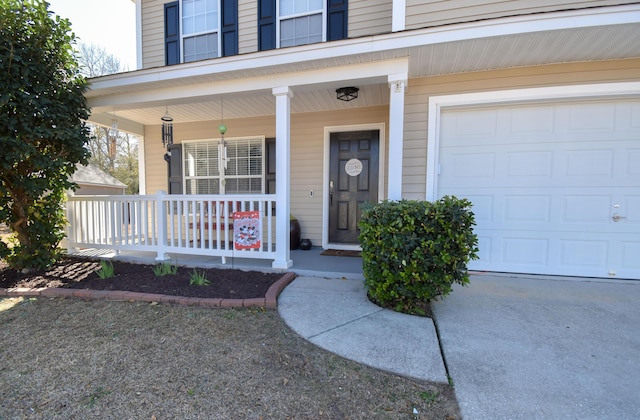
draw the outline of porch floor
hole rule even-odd
[[[170,255],[171,261],[181,266],[207,268],[226,268],[263,271],[264,272],[277,272],[290,271],[295,273],[299,276],[354,279],[359,280],[363,279],[362,262],[361,257],[333,256],[325,256],[320,253],[324,250],[320,247],[314,247],[310,250],[292,250],[290,256],[294,265],[288,270],[273,269],[271,265],[272,261],[263,259],[238,258],[226,257],[226,264],[222,263],[221,257],[213,257],[181,254],[177,255]],[[108,259],[116,259],[124,261],[148,264],[155,264],[155,252],[121,251],[118,255],[114,250],[89,248],[69,251],[69,255]]]

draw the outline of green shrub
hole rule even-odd
[[[467,262],[477,258],[477,236],[472,232],[475,222],[470,201],[447,196],[435,202],[402,200],[398,202],[388,201],[364,207],[359,226],[362,248],[363,270],[369,297],[378,304],[403,312],[423,315],[423,305],[440,296],[444,297],[451,292],[453,283],[464,285],[468,284]]]

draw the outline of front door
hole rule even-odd
[[[328,184],[329,188],[329,242],[340,244],[358,244],[359,229],[358,224],[360,217],[362,204],[366,202],[376,203],[378,199],[379,131],[374,129],[369,131],[339,132],[330,134],[330,163]]]

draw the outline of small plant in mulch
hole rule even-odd
[[[206,286],[210,284],[210,281],[206,278],[205,271],[200,272],[199,273],[195,267],[194,269],[190,276],[190,285],[202,286]]]
[[[112,262],[103,260],[99,262],[101,267],[97,272],[97,275],[102,279],[106,279],[114,277],[115,273],[115,270]]]
[[[167,261],[158,264],[154,267],[152,269],[153,273],[157,276],[173,275],[177,274],[177,272],[178,268],[176,264],[173,264]]]

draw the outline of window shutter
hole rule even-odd
[[[164,4],[164,21],[165,43],[165,65],[171,65],[180,63],[179,26],[179,2],[177,1]]]
[[[168,162],[168,184],[169,194],[183,194],[182,159],[182,144],[174,144],[168,147],[168,153],[170,154]]]
[[[237,0],[222,0],[222,22],[221,26],[222,48],[222,56],[238,55],[238,4]]]
[[[266,167],[265,176],[265,194],[275,194],[276,190],[276,165],[275,138],[265,138],[265,147],[266,149],[264,154],[265,158]]]
[[[348,0],[327,0],[327,41],[346,39],[348,30]]]
[[[258,9],[258,46],[260,51],[268,50],[276,48],[276,0],[259,0]]]

